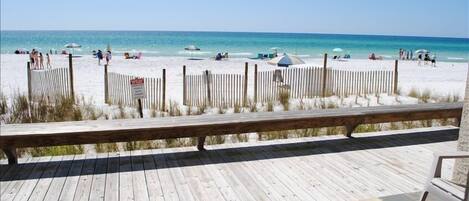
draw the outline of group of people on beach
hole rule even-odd
[[[93,52],[93,56],[98,59],[98,65],[101,65],[101,60],[105,59],[106,60],[106,64],[107,66],[112,58],[112,54],[110,50],[106,51],[105,55],[101,50],[95,51],[94,49]]]
[[[413,51],[411,50],[406,50],[401,48],[399,51],[399,59],[402,60],[413,60]]]
[[[36,50],[37,49],[31,49],[33,50],[29,53],[30,61],[32,68],[32,69],[37,70],[45,69],[44,62],[44,57],[43,53]],[[51,60],[49,52],[45,54],[46,60],[46,66],[48,69],[52,68],[51,64]]]
[[[424,65],[428,65],[430,62],[433,67],[436,67],[436,56],[434,53],[431,57],[428,51],[421,52],[417,51],[416,54],[418,54],[416,59],[415,57],[414,59],[414,54],[412,50],[408,51],[404,49],[401,48],[399,51],[399,59],[402,60],[418,60],[418,65],[420,66],[423,60],[424,64]]]

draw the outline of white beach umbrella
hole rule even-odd
[[[431,52],[425,49],[420,49],[416,51],[415,50],[415,54],[424,54],[429,53]]]
[[[196,51],[198,51],[202,50],[194,45],[190,45],[185,48],[183,49],[190,52],[190,57],[192,57],[192,53]]]
[[[305,64],[305,62],[296,56],[285,54],[284,55],[273,59],[269,61],[268,60],[268,64],[275,65],[283,67],[287,67],[291,65]]]
[[[73,52],[75,48],[81,48],[82,46],[76,43],[70,43],[68,44],[67,44],[63,47],[70,49],[72,49],[72,53]]]
[[[333,52],[343,52],[343,49],[341,48],[335,48],[334,47]]]

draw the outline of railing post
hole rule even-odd
[[[395,60],[394,73],[394,86],[393,93],[396,94],[397,94],[398,88],[398,60]]]
[[[109,93],[108,86],[109,88],[108,79],[108,65],[106,65],[108,64],[104,65],[104,93],[105,103],[108,104],[109,104]]]
[[[186,102],[187,94],[186,83],[187,85],[186,80],[186,67],[187,66],[183,65],[183,105],[184,105],[188,104]]]
[[[162,75],[163,79],[163,83],[161,84],[163,84],[162,91],[163,89],[162,94],[163,94],[162,97],[162,111],[165,111],[166,110],[165,106],[166,96],[166,69],[163,69]]]
[[[207,97],[208,105],[212,106],[211,97],[210,85],[209,72],[208,70],[205,71],[206,81],[207,93]]]
[[[74,103],[75,101],[74,84],[73,69],[73,67],[72,54],[69,54],[69,71],[70,87],[70,94],[73,101]]]
[[[322,88],[322,96],[323,98],[326,97],[326,86],[327,80],[326,82],[327,76],[327,56],[328,56],[326,52],[324,55],[324,58],[323,71]]]
[[[28,86],[28,99],[31,103],[32,99],[32,89],[31,74],[31,68],[30,64],[31,66],[30,62],[27,62],[27,76],[28,84],[27,82]]]
[[[257,89],[258,77],[258,66],[259,65],[255,64],[254,71],[254,103],[257,103],[257,93],[258,87]]]
[[[243,93],[243,106],[246,107],[247,105],[247,94],[248,78],[248,62],[246,62],[245,65],[245,72]]]

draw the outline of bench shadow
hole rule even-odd
[[[284,158],[302,156],[332,153],[338,153],[359,150],[377,149],[433,143],[452,141],[457,141],[459,128],[435,131],[415,132],[400,134],[354,138],[348,139],[338,139],[311,141],[296,143],[285,143],[270,145],[256,145],[248,147],[240,147],[220,149],[216,149],[203,152],[194,151],[186,152],[164,153],[136,156],[125,156],[96,159],[71,160],[65,161],[28,163],[9,166],[5,165],[0,165],[0,171],[4,171],[3,175],[0,181],[7,181],[74,176],[91,175],[148,170],[153,170],[176,167],[183,167],[236,162]],[[44,172],[42,174],[36,171]]]

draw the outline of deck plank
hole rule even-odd
[[[108,160],[106,178],[105,187],[105,191],[104,196],[105,194],[105,198],[104,200],[108,201],[112,201],[119,200],[119,153],[115,152],[111,153],[108,153]]]
[[[93,179],[91,186],[91,190],[89,200],[92,201],[99,201],[104,200],[106,183],[106,174],[107,170],[108,158],[109,158],[108,153],[98,153],[97,156],[96,168],[95,169]]]
[[[156,201],[164,201],[164,196],[162,188],[162,184],[160,180],[158,170],[153,158],[153,154],[151,150],[142,150],[143,158],[142,157],[144,169],[146,181],[146,186],[148,194],[149,200]]]
[[[60,201],[72,201],[75,195],[79,180],[85,160],[85,155],[81,154],[79,155],[75,155],[67,176],[66,176],[64,185],[59,198]]]
[[[85,155],[85,159],[86,159],[83,165],[82,169],[75,192],[73,200],[76,201],[85,201],[89,200],[89,198],[91,190],[91,183],[92,185],[97,159],[96,161],[97,154],[94,154],[90,153]]]
[[[31,173],[15,196],[13,200],[28,200],[30,196],[42,175],[44,171],[45,171],[48,164],[48,161],[50,161],[52,157],[48,156],[44,157],[40,157],[38,161],[39,164],[36,165]]]
[[[134,200],[139,201],[148,201],[149,199],[149,194],[147,188],[147,183],[144,170],[144,167],[141,150],[137,150],[135,151],[131,151],[132,174],[133,191],[134,195]]]
[[[123,151],[125,152],[121,152],[120,157],[119,166],[120,164],[119,173],[119,200],[124,201],[130,201],[134,200],[133,188],[132,177],[132,168],[130,155],[130,151]]]
[[[53,157],[52,157],[42,175],[41,176],[28,200],[34,201],[39,200],[44,200],[44,198],[56,173],[57,172],[60,165],[64,156],[55,156]]]
[[[64,156],[61,163],[57,170],[56,174],[55,174],[51,183],[49,189],[46,194],[44,200],[59,200],[59,198],[63,189],[64,185],[70,169],[72,165],[74,157],[76,156],[72,155],[67,155],[65,156]],[[70,189],[65,189],[68,190]]]

